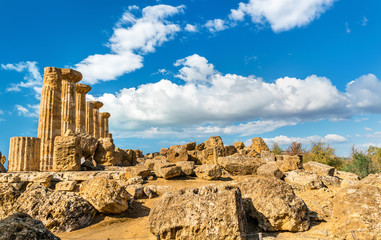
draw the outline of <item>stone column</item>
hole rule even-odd
[[[76,90],[75,92],[76,83],[82,79],[82,75],[80,72],[70,69],[63,68],[65,69],[61,69],[62,79],[62,91],[61,98],[62,96],[61,121],[61,133],[62,137],[68,129],[69,130],[75,131],[76,125]]]
[[[94,105],[92,101],[86,103],[86,134],[93,136],[94,130],[94,118],[93,120],[94,114],[93,115],[94,110]]]
[[[86,133],[86,95],[91,89],[91,87],[87,85],[83,84],[76,84],[76,132],[85,133]]]
[[[8,163],[9,165],[8,172],[27,171],[38,171],[40,168],[40,148],[41,142],[39,138],[29,137],[12,137],[10,140]]]
[[[107,138],[109,135],[109,120],[108,120],[111,115],[107,112],[104,112],[100,113],[100,137],[103,138]]]
[[[99,116],[99,110],[103,105],[103,103],[98,101],[92,101],[94,110],[93,111],[93,119],[94,125],[93,123],[94,128],[93,132],[93,136],[98,139],[100,136]]]
[[[61,85],[62,87],[61,69],[53,67],[46,67],[44,70],[44,75],[42,91],[41,95],[40,108],[39,122],[38,127],[38,132],[37,136],[41,139],[40,155],[41,159],[40,164],[40,171],[48,171],[52,169],[53,158],[54,142],[54,137],[61,135]]]

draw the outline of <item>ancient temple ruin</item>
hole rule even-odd
[[[103,102],[95,101],[86,102],[86,94],[91,90],[90,86],[79,83],[82,79],[82,74],[76,70],[64,68],[46,67],[44,70],[43,84],[40,105],[40,111],[37,137],[14,137],[10,139],[9,156],[9,172],[24,171],[49,171],[53,170],[55,151],[60,151],[55,148],[55,141],[63,141],[61,137],[65,136],[69,133],[82,134],[88,135],[96,139],[110,137],[108,120],[111,114],[98,111],[103,106]],[[65,154],[70,155],[70,147],[68,147]],[[76,162],[80,158],[82,156],[76,156]]]

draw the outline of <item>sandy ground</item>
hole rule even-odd
[[[151,207],[154,205],[158,198],[151,199],[141,199],[134,201],[130,209],[121,215],[113,216],[100,215],[95,218],[91,226],[71,232],[55,234],[64,240],[76,239],[95,240],[127,240],[133,239],[140,240],[144,239],[151,240],[155,240],[158,238],[150,233],[148,216]],[[309,239],[322,240],[329,239],[330,222],[312,222],[310,230],[305,232],[293,233],[287,232],[263,233],[263,236],[272,236],[278,239],[289,239],[296,240]],[[220,181],[206,181],[195,178],[189,179],[169,180],[159,179],[147,182],[147,185],[167,185],[177,189],[192,187],[198,187],[210,184],[221,184],[229,182],[230,178]],[[312,201],[317,202],[329,198],[330,193],[325,194],[324,192],[316,190],[309,190],[311,191],[296,192],[297,195],[306,201]],[[248,239],[259,239],[256,231],[252,229],[249,234],[254,234]]]

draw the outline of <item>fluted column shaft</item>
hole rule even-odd
[[[101,118],[100,125],[100,137],[103,138],[108,138],[109,136],[109,123],[110,113],[106,112],[102,112],[101,114],[100,112],[100,120]]]
[[[49,171],[52,167],[53,160],[54,140],[55,137],[61,135],[61,92],[62,80],[61,69],[52,67],[46,67],[44,70],[44,75],[42,91],[41,95],[40,108],[39,122],[38,129],[38,136],[41,140],[40,155],[41,159],[40,164],[40,171]]]
[[[93,105],[93,136],[98,139],[100,136],[100,129],[99,114],[99,110],[103,105],[103,103],[98,101],[92,101]]]
[[[87,85],[83,84],[76,84],[76,132],[86,133],[86,95],[91,89],[91,87]]]
[[[9,172],[26,171],[38,171],[40,168],[40,148],[41,142],[39,138],[29,137],[12,137],[10,140],[9,154],[8,161],[9,165],[8,170]]]
[[[94,118],[93,120],[94,113],[93,115],[94,110],[93,106],[93,102],[87,102],[86,105],[86,134],[90,135],[92,136],[94,132]]]
[[[61,126],[61,133],[62,137],[68,129],[69,130],[75,131],[76,125],[75,121],[76,117],[76,83],[82,79],[82,74],[74,70],[70,69],[61,69],[62,77],[62,98],[61,119],[62,117]]]

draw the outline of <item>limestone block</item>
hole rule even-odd
[[[335,170],[335,168],[324,164],[312,161],[303,164],[303,168],[307,171],[308,171],[312,172],[320,176],[334,176]]]
[[[41,142],[39,138],[29,137],[13,137],[10,139],[9,158],[9,165],[8,172],[25,171],[38,171],[40,167],[40,148]]]
[[[197,177],[206,180],[214,180],[220,178],[222,174],[222,172],[221,168],[217,165],[200,165],[202,166],[197,166],[194,170],[195,173]]]
[[[195,150],[196,146],[196,142],[192,142],[188,143],[182,146],[187,150]]]
[[[303,167],[302,156],[303,155],[283,155],[283,159],[282,161],[278,160],[276,162],[278,168],[283,172],[285,172],[300,169]]]
[[[193,175],[194,172],[195,164],[193,161],[180,161],[176,162],[176,165],[180,167],[181,168],[181,172],[185,175],[188,176]]]
[[[233,145],[237,150],[240,150],[245,148],[245,146],[243,142],[239,141],[238,142],[234,142]]]
[[[167,152],[167,160],[171,162],[175,163],[178,161],[188,161],[188,154],[186,148],[185,148],[181,145],[176,145],[170,147]]]
[[[126,168],[126,173],[125,175],[127,179],[132,178],[139,176],[143,177],[141,178],[145,178],[149,176],[150,176],[151,172],[150,171],[147,167],[143,166],[131,166]]]
[[[54,143],[53,171],[81,171],[81,147],[80,142],[81,144],[80,138],[75,136],[57,136]]]
[[[252,143],[249,148],[261,154],[262,151],[269,151],[269,149],[267,145],[262,138],[258,137],[256,137],[252,139]]]
[[[236,175],[243,175],[254,174],[256,173],[258,168],[265,163],[264,161],[259,158],[254,158],[242,155],[238,153],[236,154],[225,157],[218,157],[218,158],[217,162],[219,166],[231,174]]]
[[[257,170],[257,175],[263,176],[266,177],[274,177],[278,179],[283,179],[284,177],[284,173],[277,167],[275,163],[268,163],[261,165]]]
[[[155,163],[154,170],[155,174],[157,177],[161,177],[167,179],[168,179],[180,176],[181,174],[181,167],[180,167],[173,163],[157,163],[156,165]]]
[[[74,191],[75,188],[77,183],[76,181],[62,181],[64,182],[60,182],[55,185],[55,190],[58,191]]]

